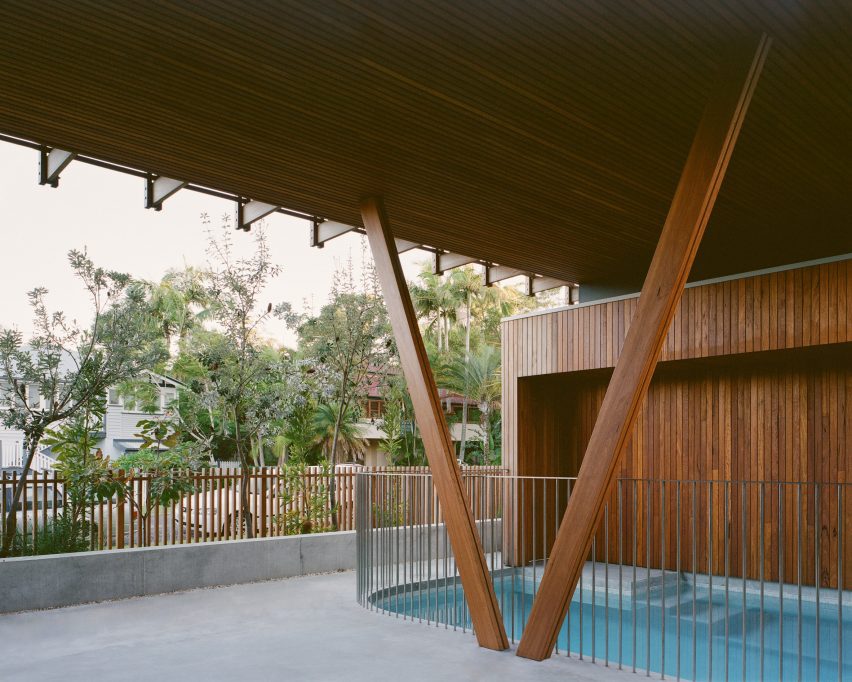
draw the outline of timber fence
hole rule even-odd
[[[335,504],[331,503],[332,476],[328,470],[313,466],[297,472],[280,467],[212,468],[182,474],[188,492],[166,505],[156,504],[150,497],[151,476],[118,470],[114,477],[125,482],[125,495],[80,506],[71,500],[63,478],[55,471],[30,472],[26,482],[26,490],[14,511],[18,536],[15,554],[50,553],[63,531],[67,548],[68,519],[75,519],[75,549],[104,550],[148,546],[158,546],[328,531],[333,529],[342,530],[355,530],[355,477],[357,471],[394,472],[411,474],[428,472],[425,467],[339,467],[334,477]],[[5,474],[0,477],[0,511],[4,520],[11,509],[14,489],[20,478],[19,473]],[[496,467],[464,467],[464,472],[493,475],[504,471]],[[478,500],[479,477],[468,477],[469,494]],[[399,498],[400,509],[420,507],[418,500]],[[373,506],[373,517],[384,507],[379,504]],[[246,508],[242,488],[244,483],[248,491]],[[372,523],[381,524],[387,520],[374,518]]]

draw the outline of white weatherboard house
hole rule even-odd
[[[139,431],[137,425],[140,420],[161,417],[167,415],[181,385],[177,380],[151,372],[145,372],[145,376],[158,388],[159,396],[156,412],[143,412],[133,399],[121,396],[117,388],[110,389],[104,398],[106,402],[106,412],[104,422],[97,445],[108,458],[116,459],[126,452],[137,450],[143,441],[137,435]],[[0,468],[22,466],[23,436],[22,431],[6,428],[0,422]],[[44,448],[34,458],[32,469],[37,470],[50,469],[55,462],[48,448]],[[38,387],[28,387],[28,400],[41,402],[42,398],[38,393]]]

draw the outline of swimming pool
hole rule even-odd
[[[576,591],[557,643],[557,650],[632,670],[649,671],[687,680],[852,680],[852,595],[833,591],[823,591],[818,600],[814,589],[805,587],[800,601],[797,585],[764,585],[762,594],[758,583],[735,581],[725,591],[724,578],[689,578],[672,574],[646,587],[628,580],[629,568],[623,569],[621,591],[610,567],[608,582],[602,585],[587,579],[583,588]],[[376,591],[371,600],[375,607],[413,619],[439,623],[454,628],[471,629],[460,581],[453,576]],[[539,581],[522,569],[508,569],[494,573],[494,585],[509,637],[515,642],[521,637]]]

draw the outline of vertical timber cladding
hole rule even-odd
[[[852,482],[852,259],[848,260],[690,287],[684,293],[661,354],[661,360],[617,475],[624,478],[833,482]],[[522,475],[576,476],[610,376],[637,301],[633,298],[507,320],[503,325],[504,461],[512,472]],[[557,341],[539,347],[535,364],[522,364],[538,331],[555,327]],[[539,539],[534,550],[529,520],[523,547],[516,543],[515,562],[528,561],[545,550]],[[829,501],[821,506],[824,532],[836,532],[836,505]],[[822,556],[824,586],[836,585],[836,562]],[[666,547],[666,566],[674,568],[673,526]],[[812,554],[805,553],[804,583],[813,582]],[[844,506],[844,529],[852,529],[852,497]],[[766,579],[777,579],[777,552],[765,569]],[[651,565],[660,564],[659,538],[652,538]],[[852,543],[843,543],[850,554],[844,584],[852,584]],[[750,499],[746,518],[757,519],[756,499]],[[601,532],[595,540],[599,559],[605,558]],[[610,503],[610,529],[616,528],[614,495]],[[740,501],[732,498],[731,515],[739,519]],[[609,557],[617,556],[614,533],[610,533]],[[798,529],[788,523],[785,534],[791,542]],[[548,524],[564,511],[564,501],[559,510],[549,511]],[[766,533],[777,532],[774,517],[767,521]],[[645,519],[641,492],[637,501],[639,518]],[[741,565],[738,553],[729,559],[734,570]],[[706,493],[699,492],[699,508],[706,508]],[[757,569],[757,562],[748,561],[750,578]],[[791,490],[784,507],[795,508]],[[697,539],[702,557],[706,533]],[[637,560],[644,566],[644,542]],[[812,529],[805,529],[805,547],[809,542]],[[722,509],[714,492],[714,509]],[[805,490],[805,504],[813,504]],[[792,564],[784,573],[793,576]],[[713,563],[723,561],[718,552]],[[766,505],[778,504],[768,497]]]

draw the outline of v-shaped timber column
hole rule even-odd
[[[442,505],[446,526],[479,645],[496,651],[508,649],[508,641],[481,543],[461,477],[448,427],[444,419],[435,383],[389,223],[381,199],[369,198],[361,203],[362,218],[384,294],[404,373],[439,500]]]
[[[629,439],[706,226],[770,45],[770,40],[763,36],[722,70],[718,85],[702,116],[639,298],[638,305],[603,401],[539,589],[517,651],[517,655],[541,661],[551,655],[602,515],[619,461]]]

